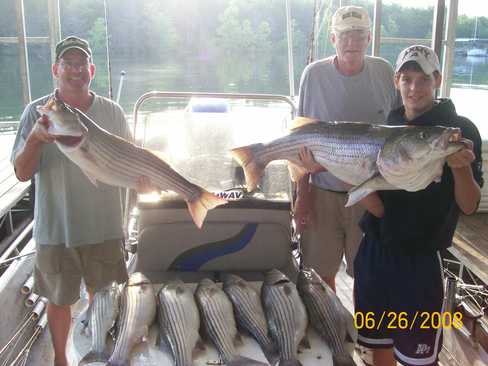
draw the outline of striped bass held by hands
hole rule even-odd
[[[370,193],[377,190],[398,190],[417,191],[425,188],[434,181],[440,181],[446,157],[462,149],[466,145],[462,142],[460,129],[437,126],[386,126],[357,122],[322,122],[306,118],[297,118],[289,134],[267,143],[261,143],[232,149],[232,155],[243,166],[248,189],[252,191],[257,187],[267,165],[273,160],[288,160],[292,179],[297,180],[307,173],[299,157],[299,152],[302,147],[308,147],[312,152],[315,160],[337,178],[353,186],[349,193],[349,198],[346,206],[351,206]]]
[[[48,116],[49,122],[48,132],[56,138],[55,142],[61,151],[71,160],[80,167],[87,177],[95,184],[99,181],[110,185],[135,189],[139,178],[144,175],[149,178],[152,184],[161,190],[171,190],[178,194],[186,201],[190,213],[196,225],[201,228],[208,210],[225,203],[225,200],[190,182],[171,168],[171,166],[149,151],[110,133],[100,127],[85,114],[76,108],[72,108],[56,98],[51,98],[46,105],[38,107],[38,113]]]

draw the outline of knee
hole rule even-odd
[[[48,311],[53,312],[70,312],[71,305],[59,305],[49,302],[47,306],[48,307]]]

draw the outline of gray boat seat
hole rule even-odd
[[[178,201],[155,204],[139,204],[139,232],[135,270],[143,272],[154,282],[160,282],[174,278],[179,278],[187,282],[194,282],[206,277],[218,280],[226,271],[240,275],[246,279],[256,281],[262,280],[263,272],[276,267],[294,278],[297,271],[291,248],[290,231],[290,208],[288,202],[271,202],[263,200],[243,200],[233,202],[209,211],[202,229],[198,229],[194,224],[183,201]]]

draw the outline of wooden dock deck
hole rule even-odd
[[[10,156],[15,137],[15,134],[0,134],[0,217],[3,217],[11,208],[15,206],[18,202],[28,191],[30,187],[30,182],[19,182],[15,175],[14,170],[10,161]]]

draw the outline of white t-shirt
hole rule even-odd
[[[121,189],[98,182],[96,186],[90,182],[81,169],[65,156],[54,143],[43,146],[39,165],[35,174],[34,238],[39,245],[59,245],[63,244],[67,247],[99,243],[107,240],[123,238],[122,217],[123,208],[121,199],[123,193]],[[101,127],[114,134],[127,139],[131,135],[121,107],[107,98],[94,95],[93,103],[86,114],[96,122]],[[13,164],[17,154],[23,147],[30,132],[39,116],[35,106],[45,104],[52,95],[48,95],[29,104],[24,110],[12,152],[11,159]]]
[[[335,55],[307,65],[301,77],[298,115],[318,119],[322,121],[345,121],[364,122],[381,124],[385,122],[388,115],[391,110],[401,105],[401,100],[394,86],[393,80],[394,74],[392,67],[387,61],[381,58],[366,56],[363,69],[360,73],[352,76],[345,76],[339,73],[334,63]],[[311,183],[323,189],[342,192],[347,190],[343,183],[328,172],[312,174]]]

